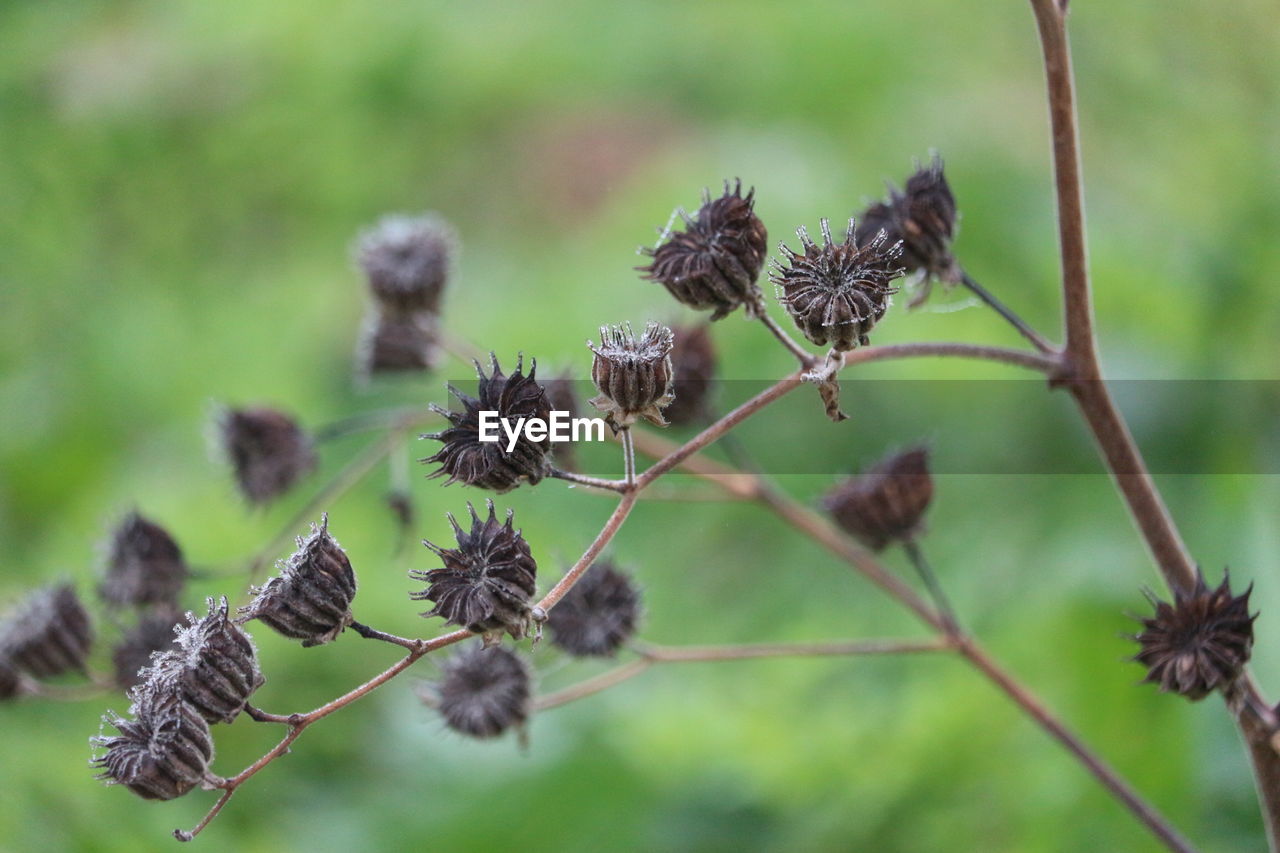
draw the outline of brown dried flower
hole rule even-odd
[[[928,464],[928,450],[922,446],[888,456],[861,475],[849,479],[828,493],[823,500],[823,506],[843,529],[871,549],[878,551],[892,543],[912,538],[920,533],[924,514],[932,500],[934,487]]]
[[[900,247],[888,243],[882,234],[861,245],[855,240],[855,223],[851,219],[843,243],[833,243],[828,221],[821,221],[823,246],[814,245],[803,226],[797,230],[804,254],[797,254],[785,245],[780,246],[789,266],[775,261],[771,277],[777,288],[779,299],[803,334],[816,345],[828,345],[838,351],[846,351],[868,343],[868,332],[884,315],[896,290],[888,284],[903,273],[897,263]]]
[[[16,698],[21,692],[22,685],[19,673],[6,658],[0,657],[0,702]]]
[[[1202,574],[1197,570],[1196,584],[1192,592],[1175,591],[1174,603],[1170,604],[1148,596],[1155,608],[1154,618],[1141,620],[1145,630],[1134,638],[1142,647],[1134,660],[1149,668],[1145,681],[1158,684],[1162,691],[1180,694],[1193,701],[1201,699],[1216,689],[1227,687],[1239,677],[1250,657],[1253,640],[1253,624],[1256,614],[1250,616],[1248,604],[1252,585],[1240,596],[1232,596],[1227,574],[1216,589],[1209,589]]]
[[[357,349],[357,373],[366,378],[374,374],[418,372],[433,369],[437,358],[437,322],[434,316],[425,312],[398,314],[376,309],[366,320]]]
[[[646,279],[660,281],[678,302],[696,309],[713,309],[712,321],[726,316],[740,305],[745,305],[750,317],[762,309],[763,298],[756,283],[767,252],[767,230],[754,211],[754,189],[742,197],[740,180],[731,191],[726,180],[723,196],[712,200],[708,190],[704,190],[702,205],[693,219],[680,210],[686,230],[670,234],[656,250],[641,250],[654,259],[649,265],[638,268]]]
[[[657,426],[667,426],[660,410],[672,401],[673,369],[670,356],[674,343],[672,330],[650,321],[641,337],[636,338],[630,325],[600,327],[601,342],[598,347],[588,340],[587,344],[593,353],[592,380],[600,394],[588,401],[604,414],[607,421],[615,431],[630,426],[642,417]]]
[[[99,587],[100,597],[109,604],[119,606],[159,605],[171,608],[176,607],[187,578],[188,570],[177,542],[163,527],[131,511],[113,532],[106,574]]]
[[[957,217],[956,202],[945,177],[942,160],[936,154],[928,166],[920,167],[907,179],[904,193],[890,186],[890,196],[887,201],[874,203],[864,212],[856,233],[858,243],[867,243],[884,230],[888,244],[902,242],[901,261],[907,272],[922,272],[929,278],[936,278],[949,285],[961,281],[962,272],[950,248],[956,231]],[[927,297],[927,287],[920,300]]]
[[[227,410],[219,419],[221,443],[233,467],[239,488],[251,503],[265,503],[284,493],[316,466],[317,458],[310,439],[293,418],[277,410],[266,408]]]
[[[641,604],[640,593],[628,574],[617,569],[611,562],[602,560],[595,562],[570,590],[548,614],[548,626],[553,644],[574,656],[611,657],[635,632],[640,618]]]
[[[30,594],[0,626],[0,658],[8,660],[12,666],[37,678],[49,678],[71,671],[84,672],[85,662],[93,641],[93,629],[89,616],[71,585],[44,587]]]
[[[398,312],[425,311],[436,315],[439,311],[441,297],[446,286],[457,245],[457,238],[453,228],[441,218],[432,213],[418,216],[391,215],[385,217],[361,235],[356,250],[357,262],[367,278],[371,294],[383,308]]]
[[[214,750],[207,722],[174,691],[142,693],[132,710],[136,718],[130,721],[111,713],[103,718],[104,723],[111,723],[120,733],[115,736],[96,736],[89,741],[93,747],[105,751],[93,758],[93,765],[102,771],[97,777],[109,785],[123,785],[143,799],[170,800],[185,794],[204,781]]]
[[[176,612],[164,610],[142,616],[135,626],[128,631],[112,651],[112,658],[115,683],[122,688],[131,688],[142,682],[141,670],[151,665],[154,655],[173,649],[176,645],[175,630],[179,627],[180,618]]]
[[[669,424],[680,426],[696,423],[706,420],[709,414],[709,403],[716,372],[717,362],[715,347],[707,323],[673,328],[674,337],[672,354],[674,399],[662,412]]]
[[[487,648],[480,644],[473,644],[451,656],[442,666],[443,678],[436,686],[438,710],[449,728],[464,735],[480,739],[496,737],[514,726],[522,726],[528,718],[531,704],[531,681],[527,665],[516,653],[500,647]]]

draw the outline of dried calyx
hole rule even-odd
[[[222,447],[233,468],[239,490],[252,503],[266,503],[288,491],[294,484],[314,469],[317,459],[311,440],[294,419],[277,410],[266,408],[226,410],[219,418],[219,430]]]
[[[523,355],[519,357],[515,371],[509,376],[503,375],[496,356],[491,353],[491,374],[487,376],[476,362],[478,380],[477,397],[473,398],[450,384],[449,390],[463,406],[462,411],[450,411],[433,404],[430,409],[448,418],[450,426],[440,432],[421,436],[439,441],[444,444],[435,454],[421,461],[440,464],[430,477],[447,476],[446,485],[457,482],[502,493],[511,490],[523,481],[535,485],[546,473],[549,465],[550,437],[534,442],[522,429],[509,453],[506,440],[482,442],[480,438],[480,412],[496,412],[498,417],[515,424],[521,418],[550,419],[551,408],[544,388],[536,379],[536,359],[527,375],[523,374]]]
[[[438,351],[437,339],[438,335],[437,320],[433,315],[422,313],[403,315],[375,311],[366,320],[357,349],[357,372],[362,378],[380,374],[414,372],[430,370],[436,365]]]
[[[689,326],[675,327],[672,355],[674,400],[663,410],[663,415],[670,424],[678,426],[703,422],[710,417],[710,400],[717,367],[717,358],[714,344],[707,323]]]
[[[641,250],[652,257],[651,263],[639,269],[646,279],[660,282],[677,301],[692,308],[713,311],[712,321],[726,316],[742,304],[750,317],[763,310],[763,298],[756,283],[767,252],[767,230],[754,211],[754,189],[742,196],[740,180],[731,190],[726,180],[724,194],[713,200],[705,190],[702,205],[692,219],[680,210],[685,226],[684,231],[663,235],[663,242],[655,249]]]
[[[131,711],[135,719],[125,719],[113,714],[104,717],[104,722],[113,725],[120,734],[113,736],[96,736],[90,740],[91,745],[102,753],[94,756],[93,765],[102,772],[96,777],[110,785],[123,785],[144,799],[169,800],[182,796],[206,780],[214,749],[208,722],[175,691],[148,691],[138,696]]]
[[[296,553],[280,565],[280,573],[266,582],[262,587],[254,589],[255,597],[250,604],[240,609],[243,621],[258,619],[282,635],[301,640],[304,647],[319,645],[335,639],[353,619],[350,608],[357,587],[355,574],[346,553],[328,531],[328,517],[326,513],[319,526],[312,524],[312,531],[307,538],[298,537]]]
[[[112,660],[115,684],[126,689],[143,682],[141,671],[150,665],[155,654],[171,650],[176,644],[175,630],[179,627],[180,617],[176,611],[162,610],[142,616],[135,626],[129,629],[112,651]]]
[[[131,511],[113,532],[106,572],[99,586],[99,594],[107,604],[118,606],[156,605],[169,608],[176,608],[188,575],[188,570],[177,542],[163,527]]]
[[[588,401],[605,415],[606,420],[615,431],[630,426],[642,418],[657,426],[667,426],[661,410],[673,401],[674,395],[672,390],[673,370],[671,359],[674,339],[672,330],[650,321],[640,337],[636,337],[630,325],[601,327],[599,346],[587,341],[593,353],[592,379],[599,394]]]
[[[528,718],[531,706],[531,681],[528,667],[519,655],[502,647],[487,648],[480,644],[473,644],[453,654],[442,666],[443,677],[435,686],[435,705],[448,727],[456,732],[475,738],[493,738],[513,727],[522,727]]]
[[[72,671],[83,672],[94,637],[91,619],[71,585],[44,587],[32,593],[0,623],[0,660],[7,660],[11,667],[40,679],[53,677]]]
[[[927,448],[917,447],[888,456],[859,476],[850,478],[833,489],[823,499],[823,506],[843,529],[871,549],[879,551],[891,544],[904,541],[919,535],[923,526],[923,517],[934,495],[934,484],[929,469],[929,454]]]
[[[548,614],[548,625],[551,643],[572,655],[590,657],[611,657],[635,634],[641,613],[641,597],[638,589],[628,574],[620,571],[609,561],[596,561]]]
[[[457,238],[453,228],[439,216],[429,213],[417,216],[389,215],[361,234],[356,249],[356,260],[366,278],[371,295],[384,311],[401,313],[418,312],[438,313],[457,247]]]

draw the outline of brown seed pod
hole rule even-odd
[[[670,355],[674,344],[672,330],[651,321],[638,339],[629,325],[600,327],[600,346],[587,342],[593,353],[592,380],[600,394],[588,401],[604,414],[607,421],[615,431],[630,426],[642,417],[657,426],[667,426],[660,410],[672,402],[673,369]]]
[[[423,617],[442,616],[448,623],[459,625],[477,633],[508,632],[517,640],[529,633],[533,619],[530,601],[536,589],[537,565],[520,531],[513,529],[513,512],[508,510],[504,524],[498,522],[492,500],[487,502],[488,516],[482,521],[471,504],[467,505],[472,521],[470,532],[464,532],[452,514],[447,515],[457,541],[457,548],[446,550],[426,540],[422,543],[444,561],[442,568],[427,571],[413,570],[409,577],[428,583],[427,589],[409,594],[412,599],[433,601],[436,606]]]
[[[957,206],[945,176],[941,159],[935,155],[928,166],[920,167],[908,178],[904,192],[891,187],[888,201],[874,203],[864,212],[855,235],[860,244],[868,243],[881,231],[885,231],[887,244],[902,242],[901,262],[907,272],[920,272],[949,284],[960,282],[961,270],[951,251],[951,244],[956,232]]]
[[[71,585],[44,587],[30,594],[0,625],[0,658],[7,659],[12,666],[37,678],[49,678],[71,671],[85,672],[85,662],[93,642],[93,630],[90,618]]]
[[[672,356],[673,378],[672,388],[675,399],[663,410],[663,415],[670,424],[678,426],[704,422],[710,414],[709,403],[716,373],[717,361],[715,347],[707,324],[675,327]]]
[[[641,595],[629,575],[617,569],[609,561],[596,561],[548,614],[548,626],[552,643],[572,655],[588,657],[611,657],[634,635],[641,614]]]
[[[1144,681],[1158,684],[1162,691],[1177,693],[1193,701],[1201,699],[1216,689],[1226,688],[1239,677],[1251,655],[1254,616],[1248,613],[1252,584],[1241,596],[1232,596],[1228,574],[1216,589],[1209,589],[1202,574],[1198,569],[1195,587],[1188,593],[1176,590],[1173,605],[1148,596],[1155,609],[1155,617],[1141,620],[1145,630],[1134,638],[1142,647],[1134,659],[1149,669]]]
[[[219,430],[222,446],[233,467],[239,489],[251,503],[265,503],[288,491],[293,485],[314,469],[317,459],[311,440],[294,419],[277,410],[266,408],[226,410],[219,418]]]
[[[397,314],[376,310],[366,319],[357,348],[357,372],[360,377],[367,378],[373,375],[427,371],[435,367],[437,359],[437,322],[434,316],[425,312]]]
[[[705,189],[701,207],[692,219],[680,210],[686,230],[663,236],[665,241],[655,249],[643,249],[643,253],[652,257],[651,263],[639,269],[646,279],[660,282],[677,301],[692,308],[713,310],[712,320],[721,319],[743,304],[751,317],[762,309],[763,299],[756,282],[767,252],[767,230],[754,211],[754,189],[742,196],[740,180],[731,191],[726,180],[724,194],[713,200]]]
[[[304,647],[324,644],[336,638],[352,620],[350,605],[356,593],[356,577],[346,553],[328,531],[328,516],[324,514],[320,525],[312,525],[311,535],[297,538],[297,550],[288,560],[280,564],[280,573],[253,591],[256,597],[246,606],[239,609],[243,621],[258,619],[282,635],[301,640]]]
[[[915,537],[921,532],[923,517],[933,497],[934,487],[928,464],[928,450],[922,446],[889,456],[859,476],[852,477],[829,492],[823,499],[823,506],[843,529],[871,549],[878,551],[893,543]]]
[[[802,246],[802,255],[784,245],[780,246],[789,266],[776,262],[771,277],[778,291],[778,298],[802,333],[815,345],[829,345],[837,351],[846,351],[868,343],[868,333],[884,315],[896,290],[888,284],[903,273],[897,262],[901,249],[878,235],[863,246],[855,240],[855,224],[851,219],[843,243],[833,243],[828,221],[821,221],[823,246],[813,244],[803,226],[797,230]]]
[[[243,709],[248,699],[264,681],[251,639],[241,628],[230,620],[228,600],[224,596],[219,603],[211,598],[207,600],[208,614],[200,619],[190,613],[186,616],[189,624],[177,637],[178,649],[159,655],[144,675],[144,690],[156,691],[173,689],[210,724],[232,722]]]
[[[388,215],[360,236],[356,249],[356,260],[367,279],[371,294],[382,308],[398,313],[425,311],[433,315],[439,313],[441,299],[449,278],[453,258],[457,250],[457,238],[454,229],[441,218],[432,213],[418,216]]]
[[[472,398],[450,384],[449,390],[464,407],[459,413],[432,404],[431,409],[447,418],[451,425],[442,432],[421,436],[442,442],[443,448],[421,462],[439,463],[440,467],[428,476],[447,476],[446,485],[456,482],[501,493],[513,489],[523,481],[536,485],[546,473],[551,442],[549,437],[541,441],[531,441],[522,430],[511,452],[507,452],[508,443],[501,434],[497,442],[481,442],[480,437],[480,412],[489,410],[514,423],[521,418],[549,419],[551,410],[544,388],[536,379],[536,359],[527,376],[522,373],[523,355],[519,357],[516,370],[508,377],[502,373],[495,355],[491,353],[492,374],[487,377],[477,361],[478,398]]]
[[[132,711],[136,718],[129,721],[111,713],[102,719],[118,729],[119,735],[91,737],[91,746],[104,751],[93,758],[93,765],[102,771],[97,777],[109,785],[123,785],[143,799],[170,800],[186,794],[204,780],[214,749],[208,725],[200,715],[174,692],[145,692],[139,696]]]
[[[152,664],[155,655],[175,648],[177,639],[174,631],[179,627],[180,617],[176,612],[166,610],[144,615],[123,637],[113,650],[112,658],[115,683],[126,690],[143,682],[141,671]]]
[[[527,665],[516,653],[500,647],[487,648],[477,643],[458,651],[442,665],[443,677],[436,687],[438,709],[448,728],[467,736],[481,739],[497,737],[512,727],[522,726],[529,716],[531,704],[531,681]]]
[[[157,605],[175,609],[186,582],[188,570],[177,542],[163,527],[131,511],[113,532],[106,573],[99,587],[99,595],[108,605],[119,606]]]

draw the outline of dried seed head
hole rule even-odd
[[[434,316],[424,312],[395,314],[376,310],[366,320],[357,349],[357,374],[364,378],[377,374],[404,373],[430,370],[435,366],[437,353],[437,323]]]
[[[608,561],[597,561],[548,614],[548,626],[552,643],[574,656],[611,657],[635,633],[641,610],[641,594],[628,575],[618,570]]]
[[[0,702],[16,698],[20,693],[22,688],[19,672],[4,658],[0,656]]]
[[[137,719],[127,720],[113,714],[103,717],[104,723],[111,723],[120,733],[115,736],[98,736],[90,739],[91,746],[105,751],[93,757],[92,764],[102,772],[96,777],[109,785],[123,785],[144,799],[171,800],[187,793],[203,781],[213,754],[213,744],[208,725],[200,715],[174,692],[146,693],[140,697],[132,710]]]
[[[280,573],[253,591],[256,597],[250,604],[239,609],[244,621],[257,618],[282,635],[301,640],[304,647],[324,644],[336,638],[352,620],[350,605],[356,593],[356,577],[346,553],[327,530],[328,516],[324,515],[319,526],[313,524],[310,536],[297,538],[297,551],[279,565]]]
[[[317,460],[311,440],[293,419],[278,410],[260,408],[225,411],[218,422],[222,445],[233,467],[239,488],[251,503],[265,503],[284,493],[315,467]]]
[[[712,201],[709,191],[704,190],[702,205],[692,220],[681,210],[686,230],[670,234],[657,249],[641,250],[652,257],[651,263],[639,269],[647,280],[660,281],[678,302],[696,309],[713,309],[712,320],[721,319],[742,304],[751,316],[761,309],[763,298],[756,283],[767,251],[767,233],[764,225],[754,212],[754,189],[742,197],[740,180],[731,191],[726,180],[724,194]]]
[[[442,295],[448,280],[453,257],[456,253],[457,239],[453,228],[441,218],[432,214],[411,217],[400,215],[387,216],[361,235],[356,250],[357,261],[367,279],[371,294],[383,308],[398,312],[426,311],[438,315]]]
[[[630,325],[600,328],[601,343],[598,347],[589,341],[587,345],[593,352],[592,380],[600,394],[588,401],[603,413],[614,430],[630,426],[642,417],[657,426],[667,426],[660,410],[673,401],[672,383],[673,369],[670,355],[674,344],[672,330],[651,321],[640,338],[636,338]]]
[[[797,230],[804,254],[798,254],[785,245],[780,247],[790,266],[775,261],[771,277],[778,290],[778,298],[803,334],[815,345],[828,345],[839,351],[846,351],[868,343],[868,332],[884,315],[896,290],[888,284],[903,273],[897,262],[901,249],[879,235],[861,246],[855,239],[855,224],[851,219],[843,243],[833,243],[828,221],[823,219],[821,223],[823,246],[814,245],[803,226]]]
[[[542,384],[551,410],[567,412],[570,418],[578,418],[582,416],[582,406],[575,388],[571,373],[565,371]],[[575,467],[576,456],[573,442],[561,442],[552,446],[552,451],[557,462],[562,467],[571,469]]]
[[[122,638],[119,644],[113,649],[112,657],[115,682],[119,687],[127,689],[142,683],[141,670],[150,666],[155,655],[175,648],[177,639],[174,633],[179,626],[180,617],[173,611],[159,611],[144,616]]]
[[[1208,588],[1202,573],[1197,571],[1196,585],[1190,593],[1176,591],[1173,605],[1149,597],[1155,608],[1155,618],[1141,620],[1145,630],[1134,638],[1142,647],[1134,659],[1149,669],[1145,681],[1158,684],[1162,691],[1178,693],[1193,701],[1203,698],[1215,689],[1227,687],[1239,677],[1250,657],[1253,640],[1253,622],[1256,617],[1247,611],[1252,585],[1240,596],[1232,596],[1227,575],[1216,589]]]
[[[951,243],[956,230],[957,216],[956,202],[945,177],[941,159],[935,155],[928,166],[918,168],[907,181],[904,193],[890,186],[890,199],[871,205],[864,213],[856,234],[858,243],[868,243],[883,229],[889,245],[901,241],[903,252],[900,260],[907,272],[922,272],[952,285],[960,280],[960,268],[951,251]]]
[[[220,603],[207,598],[208,614],[203,618],[187,613],[188,626],[177,635],[177,649],[158,656],[151,667],[143,673],[144,683],[140,690],[152,692],[174,690],[209,723],[232,722],[243,709],[248,699],[264,681],[257,662],[256,651],[248,635],[230,619],[227,600],[224,596]]]
[[[449,391],[463,404],[463,410],[457,413],[432,404],[432,410],[447,417],[451,426],[441,432],[422,436],[442,442],[443,447],[422,462],[441,464],[431,477],[447,476],[446,485],[457,482],[502,493],[515,488],[523,479],[535,485],[546,473],[551,442],[549,437],[537,442],[531,441],[522,430],[511,452],[507,452],[508,441],[480,442],[480,411],[492,411],[514,423],[521,418],[549,419],[551,409],[543,386],[536,381],[536,359],[527,376],[522,373],[523,355],[519,358],[515,372],[508,377],[502,373],[495,355],[491,354],[492,374],[487,377],[477,361],[478,398],[472,398],[450,384]]]
[[[437,686],[439,712],[450,729],[470,737],[489,738],[498,736],[513,726],[521,726],[529,716],[531,701],[530,675],[527,666],[517,654],[501,647],[487,648],[479,644],[472,644],[451,656],[442,666],[444,676]]]
[[[717,362],[715,347],[707,324],[675,327],[672,356],[674,401],[662,412],[669,423],[678,426],[705,421],[709,415],[709,400],[716,372]]]
[[[504,524],[498,522],[494,505],[490,499],[487,519],[481,520],[470,503],[471,529],[465,533],[451,513],[447,517],[453,527],[458,547],[446,550],[426,540],[422,543],[444,561],[442,568],[427,571],[413,570],[409,577],[428,583],[427,589],[409,594],[412,599],[433,601],[436,607],[422,616],[443,616],[448,623],[462,626],[479,633],[508,631],[516,640],[528,634],[533,620],[530,601],[536,589],[536,562],[520,531],[513,529],[513,512],[508,510]]]
[[[32,593],[0,624],[0,658],[8,659],[13,666],[37,678],[48,678],[70,671],[84,672],[85,662],[93,641],[93,630],[89,616],[72,587],[64,585],[43,588]]]
[[[157,605],[176,607],[187,578],[188,572],[181,550],[171,534],[155,523],[131,511],[113,532],[106,573],[99,587],[100,597],[110,605],[123,606]]]
[[[921,533],[923,517],[933,497],[934,487],[928,464],[928,450],[921,446],[888,457],[861,475],[851,478],[828,493],[823,500],[824,507],[842,528],[873,550],[879,551],[891,543],[911,538]]]

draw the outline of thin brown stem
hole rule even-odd
[[[967,272],[961,271],[961,283],[1013,327],[1040,352],[1046,354],[1056,354],[1054,347],[1010,308],[974,279]]]
[[[620,529],[637,500],[638,491],[630,491],[623,496],[597,536],[579,559],[560,580],[538,603],[543,612],[548,612],[572,587],[587,570]]]
[[[901,543],[906,554],[925,586],[935,607],[947,624],[947,633],[958,638],[963,633],[954,610],[937,577],[916,538],[908,538]]]
[[[767,312],[762,303],[757,310],[756,317],[765,327],[798,361],[802,368],[806,370],[811,369],[820,361],[819,357],[809,352],[789,335]]]
[[[624,427],[619,433],[623,455],[624,465],[624,482],[626,491],[636,489],[636,468],[635,453],[632,438],[632,431],[630,427]]]
[[[628,486],[625,480],[617,480],[595,477],[561,469],[552,468],[547,472],[547,476],[576,484],[617,493],[625,492]]]
[[[412,651],[417,649],[421,644],[423,640],[406,638],[378,630],[354,620],[350,624],[351,629],[366,639],[372,639],[403,647]]]
[[[559,707],[609,689],[641,674],[654,665],[655,661],[645,658],[638,658],[593,677],[555,692],[537,698],[534,704],[535,711],[544,711]]]

